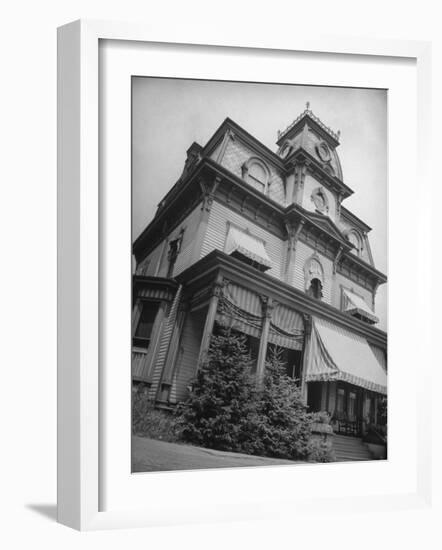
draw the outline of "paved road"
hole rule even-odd
[[[218,451],[182,444],[172,443],[134,436],[132,440],[132,472],[183,470],[204,469],[213,468],[246,466],[244,467],[289,464],[293,465],[294,461],[253,456],[236,453]]]

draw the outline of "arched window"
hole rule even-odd
[[[264,194],[267,194],[270,175],[269,169],[267,167],[259,158],[251,157],[242,167],[242,173],[244,180],[256,189]]]
[[[352,251],[354,253],[358,256],[360,256],[362,252],[362,238],[357,231],[353,230],[350,230],[346,235],[347,240],[355,247]]]
[[[316,252],[312,257],[308,259],[306,263],[304,268],[305,280],[305,290],[308,295],[314,298],[319,299],[323,299],[324,275],[323,267]]]

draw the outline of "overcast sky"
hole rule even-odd
[[[381,272],[387,272],[387,92],[383,90],[226,82],[151,78],[133,78],[133,237],[137,237],[154,215],[157,205],[181,174],[188,148],[194,140],[204,146],[225,118],[229,117],[276,153],[277,130],[283,130],[304,110],[307,100],[313,113],[334,131],[342,131],[338,151],[343,171],[344,182],[353,189],[354,194],[342,204],[374,229],[369,234],[375,265]],[[382,285],[377,294],[376,311],[380,319],[379,328],[386,329],[386,285]]]

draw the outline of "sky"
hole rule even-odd
[[[284,130],[305,108],[308,101],[312,112],[335,132],[341,131],[340,144],[337,150],[343,171],[343,180],[355,193],[342,204],[374,229],[368,234],[376,268],[387,275],[387,91],[383,90],[276,84],[248,83],[136,77],[132,80],[132,136],[133,234],[134,240],[154,216],[158,203],[179,177],[183,168],[188,147],[195,141],[204,146],[225,118],[229,117],[276,153],[277,130]],[[377,292],[376,312],[380,320],[377,327],[387,330],[387,285],[382,285]]]

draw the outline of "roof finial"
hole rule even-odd
[[[310,106],[310,102],[308,100],[306,103],[306,110],[309,110]]]
[[[339,140],[341,133],[341,132],[339,129],[337,132],[337,136]]]

